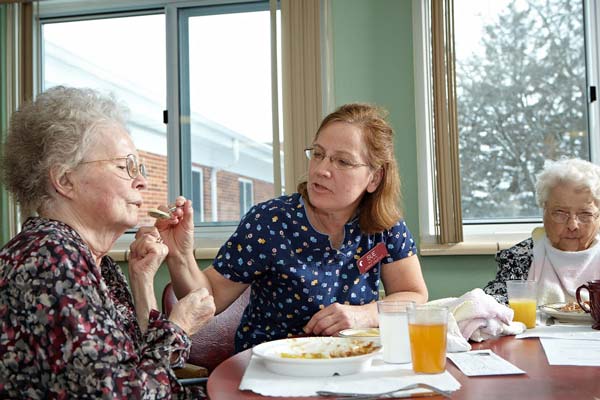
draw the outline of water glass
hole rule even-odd
[[[379,319],[380,337],[383,350],[383,358],[384,362],[398,364],[407,363],[411,362],[410,346],[408,330],[408,317],[407,312],[409,308],[414,307],[414,301],[403,301],[381,300],[377,302]]]

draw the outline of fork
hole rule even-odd
[[[446,398],[450,398],[451,392],[443,390],[431,385],[424,383],[415,383],[417,384],[412,384],[393,390],[384,392],[367,394],[359,393],[346,393],[342,392],[320,391],[315,392],[320,396],[331,397],[337,397],[337,400],[363,400],[374,399],[401,391],[412,390],[412,389],[421,388],[427,389],[436,394],[438,394]]]

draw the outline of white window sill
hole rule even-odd
[[[219,234],[210,235],[204,234],[205,235],[195,234],[195,244],[194,255],[197,260],[207,259],[209,260],[213,260],[222,244],[228,239],[229,235],[223,236],[221,231]],[[124,262],[128,260],[129,252],[129,246],[134,239],[134,233],[126,233],[117,240],[108,254],[113,259],[118,262]]]
[[[479,227],[475,229],[465,226],[465,239],[462,243],[450,244],[438,244],[433,236],[426,236],[421,238],[419,252],[421,256],[480,255],[493,255],[499,250],[508,248],[531,236],[531,231],[542,224],[532,224],[530,225],[520,226],[516,229],[513,227]],[[194,255],[197,260],[213,260],[220,247],[228,238],[229,234],[224,235],[222,231],[214,234],[196,234],[195,239],[195,246]],[[119,238],[108,255],[116,261],[123,262],[128,259],[130,243],[134,240],[134,234],[126,234]],[[484,234],[480,232],[486,230],[490,233]]]
[[[491,225],[472,227],[464,226],[464,242],[453,244],[438,244],[434,236],[425,236],[421,238],[419,253],[422,256],[474,255],[494,255],[497,251],[511,247],[517,243],[530,237],[533,229],[543,224],[540,223],[536,224],[506,225]]]

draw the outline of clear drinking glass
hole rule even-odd
[[[387,363],[408,363],[411,361],[409,337],[408,332],[408,317],[407,312],[409,308],[414,307],[414,301],[392,301],[382,300],[377,302],[379,318],[380,337],[383,350],[383,360]]]

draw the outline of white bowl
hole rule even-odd
[[[253,353],[263,361],[268,370],[277,374],[284,375],[310,377],[322,377],[338,375],[348,375],[358,373],[367,369],[371,364],[372,359],[381,349],[379,345],[364,339],[334,337],[302,337],[298,338],[284,339],[263,343],[253,348]],[[343,356],[339,356],[332,358],[307,358],[311,356],[321,356],[326,357],[331,354],[338,355],[346,352],[351,353],[357,349],[366,349],[371,351],[366,354]]]

